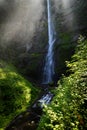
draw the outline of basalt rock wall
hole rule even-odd
[[[54,47],[54,52],[55,70],[55,74],[54,78],[57,81],[61,74],[66,74],[66,68],[65,61],[70,60],[71,57],[74,52],[74,49],[77,43],[78,36],[81,34],[85,36],[87,36],[87,12],[87,2],[84,0],[71,0],[71,4],[68,8],[68,5],[67,8],[64,8],[62,1],[60,0],[57,2],[56,3],[57,0],[54,1],[56,2],[52,1],[52,9],[53,15],[52,17],[55,25],[56,37],[56,41]],[[26,47],[23,42],[20,47],[19,44],[20,41],[19,41],[15,39],[10,41],[11,44],[9,44],[5,47],[4,48],[1,44],[0,50],[1,54],[0,56],[0,59],[6,60],[11,62],[17,67],[20,72],[26,76],[36,80],[39,82],[41,82],[43,73],[43,69],[45,60],[46,52],[47,54],[48,40],[47,14],[46,1],[44,3],[44,10],[42,16],[36,25],[36,29],[31,39],[28,41],[25,40],[26,44]]]

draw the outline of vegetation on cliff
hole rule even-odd
[[[13,67],[13,66],[2,61],[0,61],[0,130],[3,130],[14,117],[22,112],[26,110],[26,108],[30,106],[37,97],[37,93],[39,93],[39,90],[32,85],[31,83],[26,80],[19,74],[18,73],[15,67]]]
[[[39,125],[38,130],[72,130],[86,130],[87,128],[87,40],[84,40],[84,39],[81,35],[78,41],[78,44],[76,48],[75,53],[72,57],[72,60],[69,62],[67,62],[67,66],[69,67],[69,72],[71,72],[71,74],[67,77],[64,76],[60,79],[58,83],[58,87],[54,91],[55,96],[53,99],[52,103],[44,108],[43,115],[40,121]]]

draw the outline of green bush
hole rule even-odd
[[[81,35],[78,41],[78,44],[76,48],[75,54],[73,56],[71,61],[66,63],[69,68],[69,71],[72,73],[67,77],[63,76],[59,82],[58,83],[58,88],[54,91],[55,95],[52,102],[49,106],[45,106],[42,117],[39,124],[38,130],[86,130],[87,128],[87,40],[84,40],[84,39]]]
[[[26,80],[20,75],[18,74],[16,70],[12,65],[8,65],[5,63],[1,61],[0,62],[0,130],[5,128],[10,121],[17,115],[25,110],[26,110],[26,109],[35,99],[36,97],[37,99],[37,93],[39,92],[38,89],[33,87],[31,83]]]

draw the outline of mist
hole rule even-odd
[[[37,26],[39,26],[39,22],[42,16],[44,10],[43,1],[44,0],[0,0],[0,43],[4,45],[8,44],[13,41],[15,40],[16,41],[20,43],[25,43],[26,45],[26,42],[30,41],[30,40],[32,37],[35,31]]]
[[[56,12],[60,13],[58,14],[63,14],[64,22],[63,20],[64,25],[68,27],[69,30],[73,30],[74,28],[72,27],[76,26],[76,21],[74,16],[76,15],[74,14],[73,9],[76,7],[73,7],[73,1],[75,0],[54,0],[55,8]],[[68,23],[68,24],[67,25],[67,23]]]

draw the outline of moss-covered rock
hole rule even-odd
[[[0,129],[3,129],[15,116],[19,114],[25,110],[26,110],[26,108],[32,104],[37,97],[37,92],[38,94],[40,90],[39,90],[33,86],[30,82],[26,80],[19,74],[18,73],[16,70],[16,68],[9,64],[7,64],[4,62],[0,61]]]

